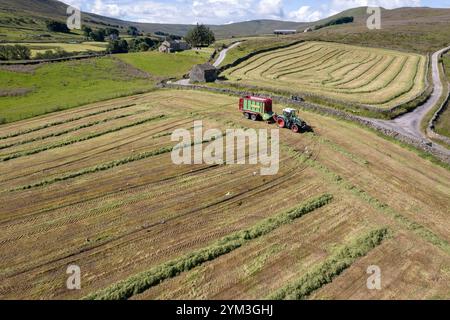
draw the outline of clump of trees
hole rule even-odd
[[[66,23],[63,23],[58,21],[52,20],[48,20],[50,21],[46,21],[46,26],[48,31],[53,32],[70,33],[70,29],[68,28]]]
[[[209,46],[215,42],[215,36],[213,32],[212,32],[210,28],[202,24],[197,24],[195,27],[189,30],[187,36],[186,34],[185,40],[193,47],[205,47]]]
[[[348,17],[343,17],[331,20],[328,22],[322,25],[315,26],[315,30],[316,30],[330,26],[337,25],[345,24],[354,22],[354,17],[352,16],[346,16]]]
[[[109,43],[106,51],[111,54],[120,53],[126,53],[129,51],[129,47],[127,41],[123,39],[119,40],[111,40]]]
[[[135,37],[139,36],[140,34],[139,30],[135,27],[133,26],[129,26],[127,32],[128,35]]]
[[[129,43],[129,45],[130,51],[135,52],[140,52],[147,51],[156,47],[159,43],[159,42],[147,37],[143,38],[138,38],[132,39]]]
[[[31,51],[28,47],[20,45],[1,45],[0,48],[0,60],[6,61],[7,60],[29,60],[31,57]]]
[[[70,53],[60,48],[58,48],[54,51],[52,50],[48,50],[44,52],[43,53],[39,52],[35,55],[34,59],[39,60],[54,59],[68,57],[75,55],[77,54],[75,53]]]
[[[104,42],[105,38],[109,38],[112,40],[116,40],[120,37],[119,36],[120,33],[118,29],[112,28],[100,29],[94,30],[91,28],[87,26],[83,26],[82,29],[84,35],[86,39],[95,41],[100,42]]]

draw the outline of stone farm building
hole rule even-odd
[[[181,40],[177,40],[171,41],[167,40],[162,43],[163,44],[159,47],[159,51],[165,53],[170,53],[180,51],[188,50],[192,47],[186,42]]]
[[[190,81],[191,83],[200,82],[213,82],[217,79],[218,73],[218,72],[217,68],[212,65],[208,63],[204,63],[206,64],[202,64],[196,65],[194,66],[190,73]]]

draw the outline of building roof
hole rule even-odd
[[[211,64],[207,63],[203,64],[199,64],[194,66],[194,68],[198,68],[202,70],[203,71],[216,70],[218,69]]]

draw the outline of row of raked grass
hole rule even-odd
[[[247,229],[233,233],[217,241],[213,244],[207,247],[192,252],[173,260],[128,278],[100,291],[89,295],[84,299],[101,300],[124,300],[143,292],[167,279],[172,278],[183,272],[188,271],[208,261],[213,260],[238,248],[241,247],[251,241],[267,234],[283,225],[285,225],[317,209],[326,205],[332,201],[333,196],[329,194],[324,194],[290,210],[266,219]]]

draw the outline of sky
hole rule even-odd
[[[78,7],[83,11],[130,21],[153,23],[169,23],[192,24],[198,23],[211,24],[222,24],[259,19],[271,19],[302,22],[316,21],[347,9],[362,6],[379,6],[389,9],[400,7],[407,7],[424,6],[442,8],[450,8],[450,0],[61,0],[66,3]]]

